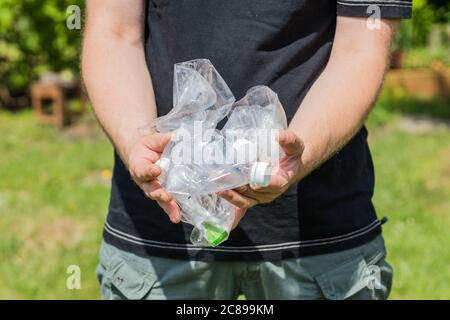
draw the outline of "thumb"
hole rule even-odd
[[[299,156],[303,152],[304,146],[302,140],[293,132],[289,130],[280,130],[278,133],[278,142],[281,148],[282,148],[286,155],[291,156]]]
[[[145,143],[148,148],[156,152],[162,153],[167,144],[171,142],[172,138],[172,133],[155,133],[150,135],[145,138]]]

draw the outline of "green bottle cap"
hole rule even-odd
[[[205,237],[208,242],[213,246],[217,246],[221,243],[228,238],[228,232],[224,229],[222,228],[207,222],[203,222],[202,224],[204,227],[206,231]]]

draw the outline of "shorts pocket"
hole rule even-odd
[[[106,272],[106,277],[109,283],[109,287],[112,292],[111,292],[110,298],[137,300],[143,299],[146,295],[148,295],[157,280],[155,275],[148,273],[144,273],[139,271],[132,266],[133,261],[128,261],[118,255],[111,258],[111,259]]]
[[[335,268],[316,277],[317,282],[326,299],[335,300],[343,300],[348,298],[367,288],[370,280],[370,270],[365,260],[361,255],[357,255],[352,259]]]

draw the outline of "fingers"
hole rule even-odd
[[[137,183],[141,183],[148,182],[155,179],[160,175],[161,171],[160,167],[144,159],[137,161],[130,165],[130,172],[132,176],[132,177]]]
[[[158,201],[157,202],[159,205],[165,212],[169,217],[172,223],[179,223],[181,220],[181,216],[180,209],[178,205],[175,200],[172,199],[172,200],[168,202]]]
[[[248,209],[236,208],[235,213],[235,217],[231,230],[235,229],[245,215],[245,214],[247,210]]]
[[[141,189],[143,190],[147,197],[148,197],[153,200],[164,202],[168,202],[172,200],[173,196],[164,189],[157,180],[154,180],[140,184]]]
[[[273,186],[270,182],[269,185],[264,187],[256,185],[246,185],[233,189],[233,190],[246,197],[252,199],[257,200],[257,202],[262,202],[260,201],[261,196],[265,196],[263,195],[267,193],[272,193],[278,189]]]
[[[141,138],[141,140],[133,148],[128,160],[129,166],[129,170],[134,180],[139,183],[146,182],[155,179],[160,175],[161,171],[160,167],[154,164],[158,160],[166,145],[171,141],[172,135],[171,133],[155,133]]]
[[[170,133],[155,133],[145,137],[144,142],[148,148],[156,152],[162,153],[166,145],[172,140],[172,136],[174,136]]]
[[[258,201],[258,203],[265,203],[270,202],[284,192],[288,183],[287,179],[283,175],[275,174],[271,176],[268,186],[248,185],[244,188],[234,189],[238,192],[244,194],[246,197],[254,199]]]
[[[278,133],[278,142],[281,147],[287,156],[300,156],[303,151],[304,147],[303,143],[299,137],[296,134],[289,130],[280,130]]]
[[[248,185],[245,185],[241,186],[237,188],[233,189],[239,193],[244,194],[250,191],[250,186]]]
[[[254,199],[249,198],[234,190],[227,190],[218,193],[219,196],[228,201],[237,207],[243,209],[247,209],[256,205],[258,202]]]
[[[146,195],[148,197],[153,200],[157,201],[158,205],[163,209],[173,223],[177,223],[180,222],[181,218],[180,208],[179,207],[171,194],[166,191],[159,183],[157,180],[155,180],[139,185]]]

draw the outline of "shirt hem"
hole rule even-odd
[[[386,3],[380,2],[376,3],[376,2],[367,1],[366,3],[362,2],[348,1],[337,1],[337,16],[360,17],[369,17],[373,16],[375,12],[372,10],[372,6],[376,5],[379,9],[380,18],[399,19],[407,19],[411,18],[412,14],[412,6],[410,2],[403,2],[398,1],[394,3],[384,2]]]
[[[141,256],[157,256],[167,258],[183,260],[214,261],[272,261],[316,255],[341,251],[353,248],[366,243],[378,236],[382,231],[381,226],[387,219],[377,220],[365,227],[359,232],[354,232],[346,236],[336,237],[331,241],[316,240],[292,242],[293,244],[246,247],[241,247],[247,249],[236,249],[224,247],[212,248],[199,248],[184,244],[175,244],[169,245],[156,242],[144,243],[138,238],[116,232],[117,230],[105,225],[103,236],[105,242],[118,248]]]

